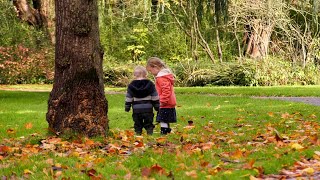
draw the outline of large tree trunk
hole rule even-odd
[[[57,133],[72,132],[77,132],[89,136],[104,135],[108,129],[108,120],[107,116],[108,108],[108,104],[104,92],[104,86],[102,78],[102,66],[103,50],[100,44],[99,36],[98,17],[98,11],[97,0],[55,0],[56,24],[56,40],[55,63],[55,71],[54,84],[49,98],[48,105],[47,120],[49,124],[49,129]]]

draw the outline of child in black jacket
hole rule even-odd
[[[148,135],[152,135],[154,127],[153,122],[154,115],[153,110],[154,108],[157,112],[159,109],[159,98],[154,83],[147,78],[147,72],[145,68],[141,66],[137,66],[134,71],[134,75],[135,79],[128,85],[125,103],[125,111],[129,113],[131,106],[133,110],[132,116],[134,123],[134,128],[137,135],[142,135],[142,129],[145,128]]]

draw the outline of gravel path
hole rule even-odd
[[[320,106],[320,97],[254,97],[252,98],[263,99],[269,99],[282,100],[296,102],[300,102],[313,105],[318,106]]]
[[[269,99],[282,100],[296,102],[300,102],[317,106],[320,106],[320,97],[261,97],[255,96],[251,98],[264,99]],[[46,89],[22,89],[6,88],[0,87],[0,90],[17,91],[21,91],[38,92],[49,92],[52,90]],[[104,92],[107,94],[125,94],[125,92],[109,91]]]

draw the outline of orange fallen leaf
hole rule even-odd
[[[155,140],[159,143],[163,143],[166,142],[166,137],[160,137]]]
[[[252,158],[248,163],[243,166],[244,169],[252,169],[255,162],[254,158],[253,160]]]
[[[138,141],[134,143],[135,147],[143,147],[144,145],[144,143],[142,142],[138,142]]]
[[[26,123],[25,126],[26,129],[32,129],[33,125],[33,124],[29,122],[30,123]]]
[[[198,176],[197,177],[197,172],[194,170],[191,171],[187,172],[189,171],[185,172],[186,175],[193,178],[197,178]]]
[[[272,112],[268,112],[268,114],[270,117],[274,117],[274,113]]]
[[[235,152],[231,153],[231,157],[235,159],[241,159],[239,158],[243,157],[243,152],[239,149],[238,148]]]
[[[156,173],[159,174],[165,174],[165,170],[160,166],[157,164],[156,164],[151,167],[151,171]]]
[[[3,154],[10,151],[10,147],[4,145],[0,145],[0,154]]]
[[[6,132],[9,134],[15,134],[16,132],[16,130],[9,128],[9,130],[8,128]]]
[[[94,145],[96,143],[92,140],[87,138],[85,140],[85,145],[88,146]]]

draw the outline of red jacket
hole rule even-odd
[[[157,74],[156,79],[156,87],[159,97],[160,104],[160,108],[174,108],[176,105],[176,97],[174,91],[174,77],[170,70],[166,69],[163,69]]]

